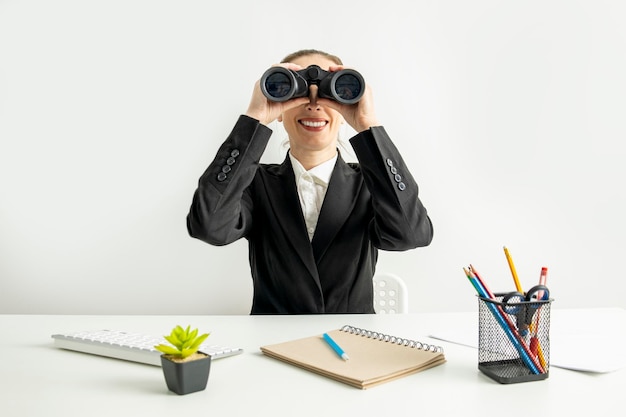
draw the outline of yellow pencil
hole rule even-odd
[[[504,248],[505,255],[510,269],[512,274],[517,291],[523,294],[524,293],[518,277],[517,274],[513,261],[508,250],[506,246]]]

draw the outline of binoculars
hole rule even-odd
[[[365,88],[364,78],[356,70],[346,69],[334,72],[325,71],[315,64],[296,72],[279,66],[268,69],[263,75],[260,81],[260,85],[263,93],[270,101],[281,102],[294,98],[308,96],[310,85],[318,85],[318,97],[328,98],[344,104],[353,104],[358,102],[363,95]]]

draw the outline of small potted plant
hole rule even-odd
[[[211,356],[199,351],[200,346],[209,335],[207,334],[198,335],[198,329],[191,330],[189,325],[185,330],[180,326],[176,326],[172,331],[170,335],[163,337],[172,345],[161,344],[154,346],[158,351],[162,352],[161,359],[162,368],[168,389],[180,395],[191,393],[206,389],[210,368],[211,360]]]

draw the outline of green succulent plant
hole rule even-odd
[[[179,325],[172,330],[171,334],[163,337],[172,345],[160,344],[153,347],[164,354],[184,359],[197,352],[200,346],[209,335],[208,333],[198,335],[198,329],[191,330],[189,325],[185,330]]]

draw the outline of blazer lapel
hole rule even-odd
[[[333,238],[344,223],[352,211],[358,194],[358,190],[362,187],[362,177],[349,167],[347,163],[339,156],[334,169],[331,178],[321,210],[316,229],[312,242],[313,252],[315,260],[320,260]]]
[[[319,283],[318,273],[313,253],[306,229],[306,225],[303,216],[297,192],[293,170],[288,155],[285,160],[276,171],[276,175],[268,177],[268,180],[275,181],[275,184],[266,188],[270,203],[283,230],[285,235],[290,239],[294,248],[313,277]]]

